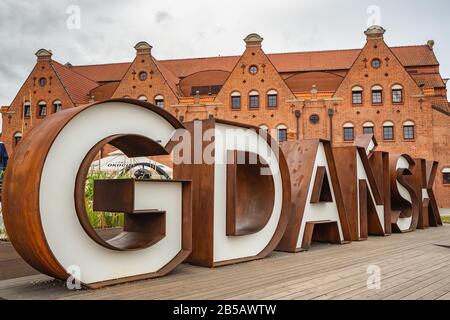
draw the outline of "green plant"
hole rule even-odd
[[[445,224],[450,224],[450,216],[442,216],[442,222]]]
[[[124,223],[124,213],[98,212],[93,211],[93,204],[94,184],[94,180],[119,178],[120,179],[130,178],[132,176],[126,175],[122,175],[118,177],[114,175],[99,171],[93,171],[89,173],[86,181],[85,196],[86,209],[89,220],[93,228],[99,229],[110,228],[123,227]]]
[[[5,228],[4,225],[2,212],[0,210],[0,241],[7,241],[8,239],[7,233]]]

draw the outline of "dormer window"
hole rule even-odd
[[[154,100],[155,100],[155,104],[157,107],[164,108],[164,97],[161,95],[157,95]]]

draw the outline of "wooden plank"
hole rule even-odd
[[[180,266],[168,277],[125,284],[99,290],[67,291],[61,282],[54,281],[45,276],[38,276],[0,281],[0,297],[8,299],[177,299],[331,299],[450,299],[450,250],[434,244],[450,244],[448,236],[450,225],[406,234],[396,234],[386,238],[371,237],[366,242],[355,242],[347,246],[321,245],[314,244],[308,252],[299,254],[273,253],[267,259],[213,269],[198,267],[185,264]],[[378,265],[381,269],[382,290],[370,291],[366,287],[368,265]]]

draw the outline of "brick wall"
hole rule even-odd
[[[48,59],[39,59],[37,63],[14,99],[7,114],[2,115],[3,124],[2,139],[10,155],[14,149],[14,135],[18,132],[22,132],[24,137],[31,129],[44,119],[37,116],[39,101],[45,101],[47,105],[47,116],[53,113],[53,103],[56,99],[61,101],[63,110],[74,106],[71,100],[53,69]],[[23,118],[23,106],[25,101],[31,102],[31,109],[32,113],[30,118]],[[47,84],[42,87],[38,84],[41,78],[47,78]]]

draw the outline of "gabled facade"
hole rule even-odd
[[[35,125],[53,113],[63,109],[112,98],[128,98],[146,100],[167,110],[182,121],[215,117],[259,126],[269,130],[281,141],[320,138],[332,140],[334,146],[352,145],[356,136],[365,133],[374,132],[380,150],[410,154],[414,158],[436,159],[440,162],[435,191],[441,207],[450,207],[450,112],[447,96],[446,80],[440,74],[439,63],[433,51],[434,40],[423,45],[391,47],[384,40],[385,29],[375,25],[366,31],[367,42],[362,49],[266,54],[263,49],[263,38],[256,34],[251,34],[245,38],[245,48],[242,55],[235,56],[166,60],[159,60],[152,55],[152,48],[146,41],[135,45],[136,54],[133,61],[113,64],[76,66],[69,64],[63,65],[53,60],[51,52],[43,49],[37,52],[37,63],[10,106],[2,107],[3,125],[2,139],[11,154],[16,143]],[[46,114],[39,113],[45,101]]]
[[[147,42],[140,42],[135,46],[136,52],[136,56],[118,85],[112,97],[115,98],[120,98],[124,97],[146,101],[158,105],[162,107],[174,105],[178,103],[179,92],[177,87],[179,79],[170,72],[165,66],[160,63],[153,57],[151,52],[152,48]]]

